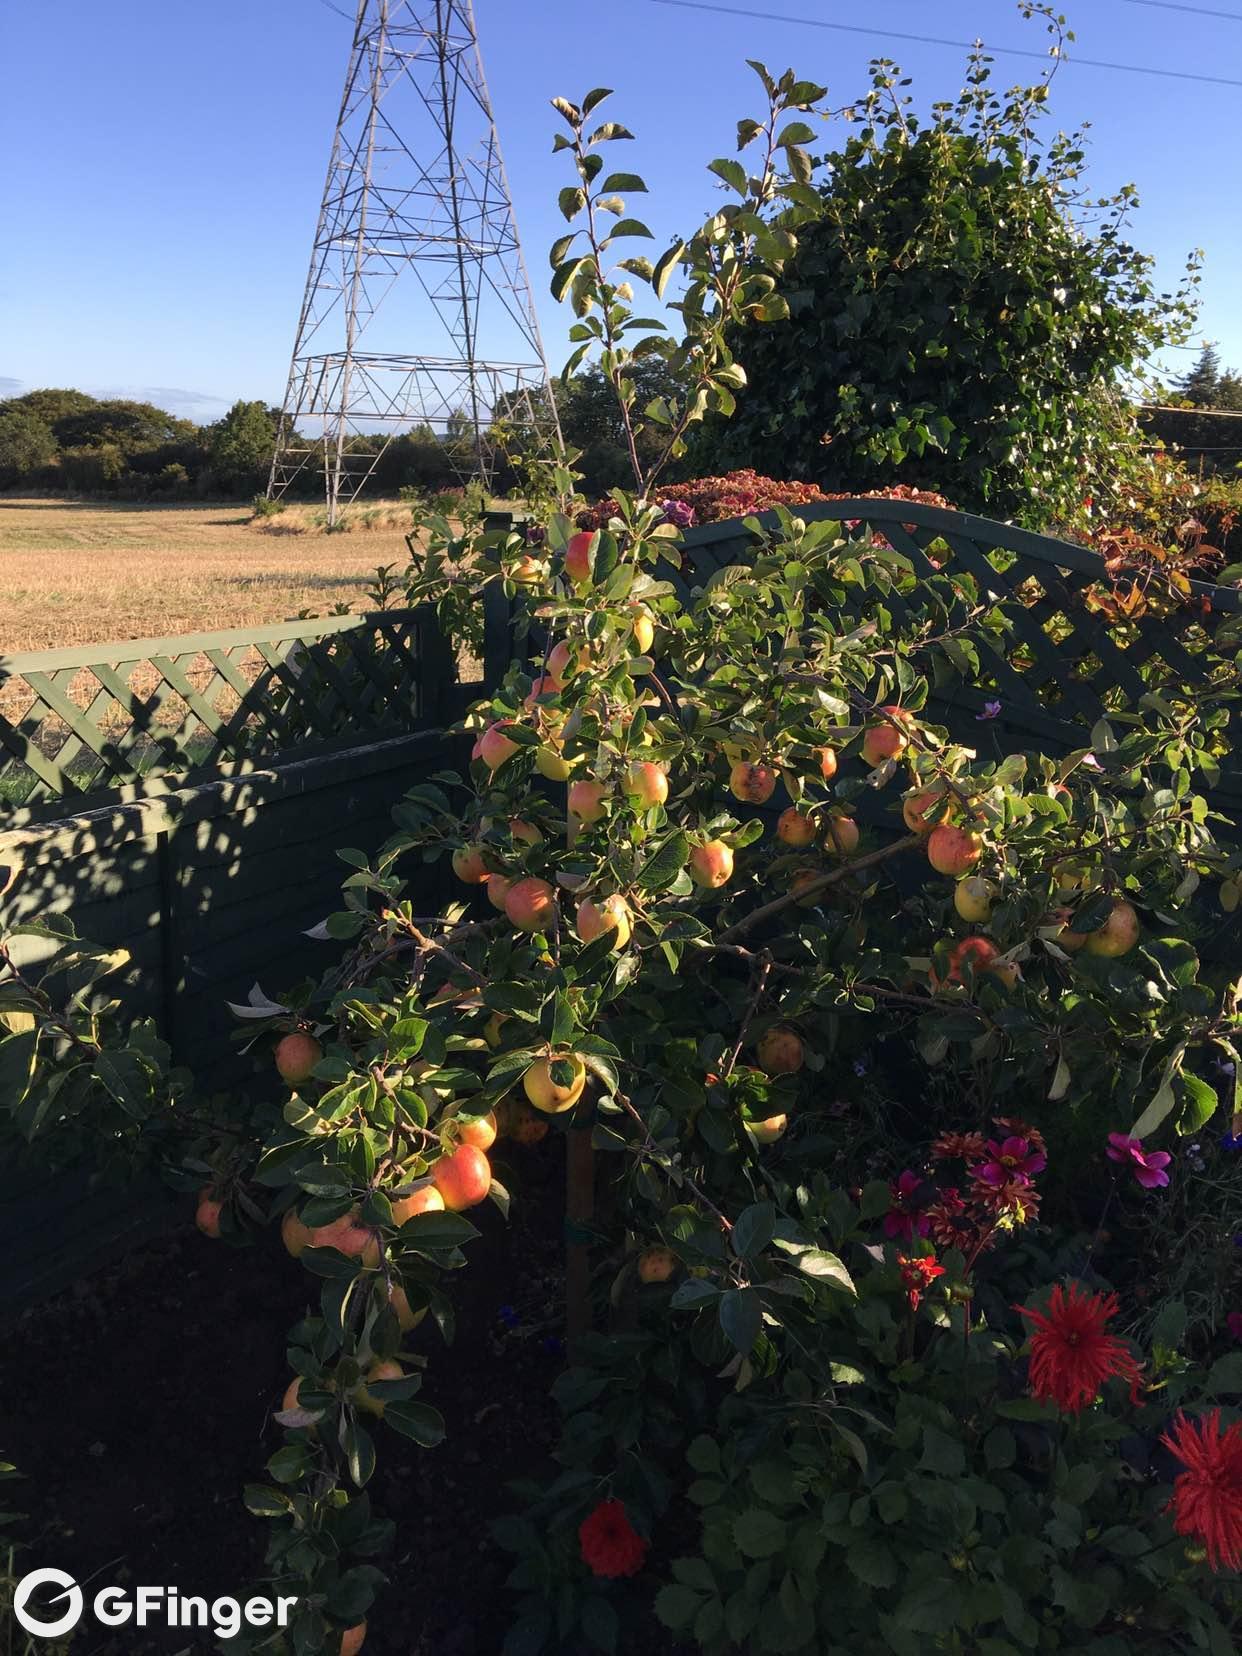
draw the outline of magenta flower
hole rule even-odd
[[[930,1230],[930,1220],[927,1214],[919,1210],[916,1200],[924,1182],[914,1171],[906,1169],[890,1185],[891,1208],[884,1218],[883,1228],[887,1237],[909,1241],[915,1236],[926,1237]]]
[[[1110,1160],[1130,1167],[1138,1183],[1145,1188],[1151,1189],[1169,1185],[1169,1175],[1165,1170],[1172,1159],[1170,1153],[1161,1151],[1145,1152],[1141,1140],[1117,1133],[1109,1133],[1107,1155]]]
[[[1232,1338],[1238,1341],[1242,1341],[1242,1312],[1238,1311],[1229,1312],[1226,1318],[1226,1327]]]
[[[1033,1150],[1026,1137],[1009,1136],[999,1143],[994,1139],[987,1142],[988,1159],[971,1169],[974,1177],[992,1186],[1001,1186],[1014,1180],[1028,1180],[1044,1170],[1047,1164],[1047,1157],[1038,1150]]]
[[[977,722],[994,720],[999,717],[1002,711],[1002,702],[998,700],[988,700],[984,702],[982,712],[976,715]]]

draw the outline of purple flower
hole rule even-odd
[[[1235,1066],[1232,1061],[1217,1057],[1213,1062],[1213,1067],[1221,1074],[1225,1076],[1233,1076],[1235,1072]]]
[[[855,1060],[853,1064],[854,1073],[860,1077],[864,1076],[867,1072],[868,1067],[865,1059],[860,1057]]]
[[[680,529],[689,529],[696,525],[696,515],[694,509],[686,503],[675,499],[666,499],[659,502],[659,508],[667,522],[671,523]]]
[[[1141,1140],[1117,1133],[1109,1133],[1107,1155],[1110,1160],[1130,1167],[1138,1183],[1145,1188],[1151,1189],[1169,1185],[1169,1175],[1165,1170],[1173,1158],[1165,1151],[1145,1152]]]
[[[995,719],[1001,715],[1003,703],[999,700],[989,700],[984,703],[983,711],[976,716],[976,721],[986,721]]]
[[[1242,1342],[1242,1311],[1231,1311],[1226,1318],[1226,1327],[1233,1339]]]
[[[1015,1179],[1026,1181],[1043,1171],[1047,1164],[1046,1155],[1032,1149],[1029,1142],[1025,1137],[1011,1136],[1000,1142],[989,1140],[987,1145],[988,1159],[972,1169],[973,1176],[987,1184],[999,1187]]]
[[[512,1329],[518,1325],[520,1319],[514,1308],[509,1305],[502,1305],[498,1310],[498,1318],[507,1328]]]
[[[930,1233],[930,1221],[926,1214],[919,1211],[916,1201],[923,1183],[918,1174],[906,1168],[890,1186],[890,1197],[892,1205],[884,1220],[883,1228],[887,1237],[909,1241],[916,1235],[922,1238]]]

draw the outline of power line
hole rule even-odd
[[[786,23],[879,38],[973,50],[980,43],[847,24],[712,3],[707,0],[651,0],[651,3],[780,23]],[[1233,87],[1242,87],[1242,80],[1060,54],[1054,61],[1048,54],[1016,48],[989,47],[989,54],[1034,59],[1047,64],[1057,61],[1072,65],[1105,69],[1151,76]]]
[[[1233,21],[1242,22],[1242,13],[1223,11],[1200,6],[1180,3],[1180,0],[1125,0],[1125,3],[1147,6],[1151,8],[1188,13]]]

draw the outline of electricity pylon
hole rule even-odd
[[[490,489],[496,457],[493,411],[548,437],[555,428],[555,406],[479,49],[471,0],[360,0],[269,482],[268,497],[279,497],[310,470],[322,471],[329,525],[366,484],[393,438],[419,427],[444,442],[458,476],[478,476]]]

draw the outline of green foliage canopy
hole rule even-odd
[[[1192,268],[1177,294],[1157,293],[1150,259],[1127,241],[1126,219],[1137,198],[1129,185],[1103,200],[1087,201],[1079,185],[1085,156],[1080,134],[1043,138],[1047,84],[997,95],[990,84],[990,59],[977,52],[957,102],[936,105],[926,126],[915,115],[896,66],[878,59],[856,133],[818,164],[824,214],[803,236],[778,288],[789,304],[789,325],[750,333],[733,341],[748,378],[734,421],[710,421],[692,455],[703,470],[747,466],[777,477],[796,476],[838,491],[904,483],[941,490],[962,507],[1045,527],[1092,492],[1098,500],[1134,452],[1135,426],[1123,386],[1154,351],[1180,337],[1189,321]]]

